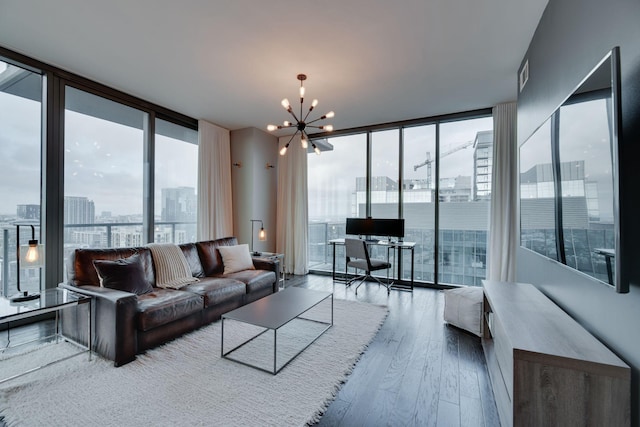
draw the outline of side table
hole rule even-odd
[[[284,262],[285,260],[285,256],[283,253],[261,252],[252,252],[251,254],[252,258],[257,259],[264,259],[269,260],[278,259],[280,262],[280,281],[279,285],[280,289],[284,289],[285,285],[286,275]]]
[[[0,384],[67,359],[84,353],[88,353],[90,361],[92,356],[93,328],[92,297],[75,293],[66,289],[56,288],[51,288],[42,291],[39,298],[23,303],[11,303],[8,299],[0,298],[0,325],[6,326],[8,345],[0,351],[0,353],[35,341],[56,340],[63,339],[79,347],[81,351],[70,355],[27,370],[21,373],[0,379]],[[11,346],[11,323],[19,320],[31,318],[51,312],[55,312],[55,331],[53,335],[39,338],[35,340]],[[64,309],[85,304],[88,311],[88,341],[86,346],[63,336],[60,331],[60,312]],[[18,355],[14,357],[22,357]]]

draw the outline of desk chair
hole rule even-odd
[[[392,266],[389,262],[376,259],[370,259],[367,245],[365,241],[360,239],[355,239],[345,238],[346,262],[347,269],[352,266],[357,270],[364,270],[365,274],[356,277],[348,281],[346,286],[351,286],[356,280],[361,280],[354,290],[357,296],[357,290],[364,281],[369,278],[386,287],[389,295],[390,292],[389,275],[389,270]],[[387,283],[383,283],[377,278],[372,276],[371,272],[384,269],[387,269]]]

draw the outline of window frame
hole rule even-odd
[[[41,238],[47,249],[45,253],[45,266],[43,270],[43,283],[46,288],[52,288],[64,280],[63,250],[64,240],[64,132],[65,87],[70,86],[147,113],[144,147],[144,207],[143,218],[146,240],[153,239],[154,205],[153,200],[154,190],[153,186],[155,119],[157,118],[198,131],[198,120],[188,116],[137,97],[19,53],[0,46],[0,58],[43,76],[42,89],[42,160],[41,179],[42,185],[41,208]]]
[[[405,167],[404,162],[404,129],[418,126],[435,125],[436,139],[436,147],[435,158],[439,160],[440,148],[440,125],[445,123],[471,119],[491,117],[493,113],[491,107],[463,112],[430,117],[381,124],[348,129],[338,131],[318,133],[311,136],[311,140],[325,139],[348,135],[365,134],[367,139],[367,153],[366,166],[367,175],[365,180],[367,184],[366,211],[369,217],[371,213],[371,200],[372,158],[372,135],[376,132],[398,129],[398,157],[399,161],[398,174],[398,218],[403,218],[404,212],[403,188],[404,184],[403,176]],[[443,284],[438,283],[438,260],[441,255],[439,237],[440,232],[439,221],[439,198],[437,195],[434,200],[435,207],[434,230],[434,282],[422,281],[416,282],[423,286],[444,289],[451,287],[451,283]],[[435,194],[439,195],[439,161],[436,161],[434,174],[435,178]],[[403,264],[402,253],[399,253],[397,277],[402,277],[402,268]],[[492,163],[487,166],[488,174],[492,174]],[[323,274],[327,272],[311,269],[311,272]]]

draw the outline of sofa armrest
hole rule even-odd
[[[93,348],[96,352],[109,360],[113,360],[115,366],[120,366],[134,360],[137,350],[137,333],[135,319],[137,308],[137,298],[135,294],[97,286],[75,286],[68,283],[60,283],[60,287],[82,294],[93,297],[92,308],[94,319],[93,324],[95,329]]]
[[[253,263],[255,268],[261,270],[272,271],[275,273],[276,279],[273,285],[273,293],[278,292],[279,288],[280,276],[281,268],[279,259],[275,258],[253,258]]]

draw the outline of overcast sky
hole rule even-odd
[[[94,201],[96,215],[108,210],[114,215],[141,214],[143,195],[143,152],[142,131],[67,110],[65,120],[65,196],[84,196]],[[0,158],[0,214],[15,215],[17,204],[40,204],[40,103],[22,98],[0,93],[0,144],[2,151]],[[161,172],[156,177],[156,213],[160,213],[160,192],[161,188],[184,186],[196,187],[197,177],[197,146],[156,135],[156,168]]]
[[[366,176],[366,134],[329,138],[335,150],[323,152],[320,156],[313,154],[308,155],[309,211],[310,217],[350,216],[350,201],[355,188],[356,178]],[[435,125],[406,128],[404,136],[404,179],[427,179],[427,167],[423,166],[414,171],[414,166],[424,162],[429,151],[432,160],[435,160]],[[399,130],[389,130],[374,133],[372,137],[372,176],[386,176],[397,182],[399,163],[398,152]],[[474,141],[477,132],[492,129],[492,117],[444,123],[440,125],[441,154]],[[473,148],[470,144],[467,148],[456,151],[443,157],[440,167],[440,178],[454,178],[458,176],[473,176]],[[435,163],[433,163],[431,174],[435,179]]]
[[[81,114],[67,111],[65,127],[65,194],[71,196],[85,196],[94,201],[97,215],[108,210],[114,215],[142,214],[143,153],[142,131]],[[40,195],[40,103],[0,92],[0,144],[2,151],[0,158],[0,214],[15,215],[18,204],[38,204]],[[311,216],[319,203],[331,211],[348,209],[348,204],[355,187],[355,178],[365,176],[366,136],[362,134],[331,139],[335,150],[323,152],[321,156],[309,155],[309,187]],[[602,217],[612,216],[611,167],[610,158],[606,121],[600,104],[600,109],[574,106],[563,111],[563,144],[561,155],[563,161],[585,159],[587,179],[599,181],[600,208]],[[156,213],[160,210],[160,189],[169,187],[197,186],[197,145],[179,143],[163,136],[158,136],[156,149],[157,171],[163,171],[156,176]],[[421,167],[415,172],[413,166],[425,161],[428,151],[435,159],[435,140],[434,125],[406,129],[404,137],[404,179],[426,179],[427,167]],[[373,176],[385,176],[397,180],[399,163],[397,147],[398,130],[373,133]],[[489,117],[441,124],[441,154],[474,140],[476,132],[491,129],[493,120]],[[440,177],[472,176],[473,148],[470,146],[443,157],[440,166]],[[522,171],[537,163],[549,163],[549,151],[534,149],[521,164]],[[543,138],[549,133],[545,130],[537,133],[532,139]],[[432,179],[436,171],[432,167]]]

